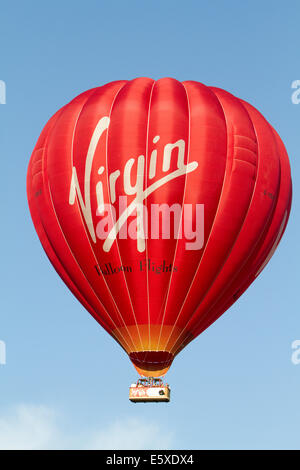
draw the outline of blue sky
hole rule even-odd
[[[292,103],[292,81],[300,79],[299,60],[299,2],[249,1],[135,1],[39,1],[2,2],[0,36],[1,46],[0,77],[7,85],[6,105],[0,104],[1,204],[2,225],[1,238],[1,288],[0,339],[7,344],[7,364],[0,366],[0,448],[120,448],[221,449],[300,448],[299,426],[300,414],[299,404],[300,366],[292,364],[292,341],[300,339],[298,234],[300,229],[299,206],[299,146],[300,106]],[[147,76],[157,79],[168,75],[181,80],[191,79],[226,89],[256,106],[279,132],[289,153],[292,169],[294,196],[290,221],[283,239],[271,262],[256,281],[229,311],[184,350],[176,359],[167,377],[172,389],[172,400],[169,404],[135,405],[128,401],[128,385],[138,377],[127,356],[82,307],[63,284],[49,263],[34,232],[27,205],[25,181],[30,154],[44,124],[55,111],[82,91],[118,79],[131,79],[139,76]]]

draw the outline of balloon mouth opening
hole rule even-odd
[[[157,377],[165,375],[172,363],[175,356],[169,352],[165,351],[140,351],[138,352],[130,352],[129,356],[132,362],[139,374],[148,377]]]

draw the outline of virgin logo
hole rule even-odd
[[[131,388],[131,395],[134,397],[144,397],[148,396],[147,394],[147,390],[145,388],[141,387],[142,388]]]
[[[84,195],[81,191],[75,165],[72,170],[69,198],[69,204],[73,205],[77,197],[83,216],[91,237],[94,243],[99,239],[104,240],[103,250],[109,252],[118,234],[122,238],[126,238],[126,234],[137,240],[137,250],[142,253],[145,249],[145,241],[149,236],[147,224],[148,217],[147,208],[143,203],[149,195],[164,185],[181,176],[196,170],[199,162],[184,163],[185,141],[181,139],[174,143],[167,143],[164,148],[163,155],[162,170],[166,175],[144,188],[145,156],[141,155],[136,158],[131,158],[126,162],[122,176],[120,170],[116,170],[109,175],[109,197],[111,204],[105,203],[102,182],[100,181],[96,184],[95,188],[91,188],[91,174],[93,161],[98,144],[101,137],[109,127],[109,117],[101,117],[93,133],[89,146],[86,158],[84,180]],[[158,216],[162,213],[163,219],[162,238],[170,238],[170,212],[174,212],[174,229],[173,234],[175,238],[182,238],[182,225],[185,237],[190,240],[194,239],[194,243],[186,243],[186,249],[200,249],[203,245],[203,237],[204,215],[203,204],[196,204],[196,231],[192,230],[191,204],[174,204],[169,208],[167,204],[153,204],[151,210],[151,226],[155,232],[150,238],[157,238],[157,227],[152,212]],[[91,193],[93,189],[95,193],[97,202],[97,216],[103,216],[107,212],[107,216],[102,218],[95,228],[92,216],[91,205]],[[157,160],[157,151],[155,148],[150,155],[148,182],[156,176]],[[124,195],[117,201],[116,194],[116,183],[119,178],[123,180]],[[178,152],[177,163],[177,170],[170,171],[172,152],[175,148]],[[133,165],[137,165],[135,186],[131,185]],[[127,232],[127,225],[128,217],[135,215],[134,229],[131,224]],[[117,219],[115,207],[115,203],[119,201],[119,216]],[[100,176],[106,171],[102,165],[97,171]],[[127,196],[136,196],[127,206]],[[153,143],[157,142],[161,137],[157,136],[153,139]]]

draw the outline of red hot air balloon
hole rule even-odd
[[[55,269],[76,297],[98,322],[124,348],[140,375],[158,377],[166,373],[176,355],[190,342],[226,311],[255,279],[272,256],[284,232],[289,216],[292,195],[289,161],[284,145],[273,128],[254,107],[223,90],[192,81],[180,82],[170,78],[159,79],[139,78],[130,81],[118,81],[84,92],[58,111],[45,126],[33,151],[28,170],[28,200],[33,221],[42,245]]]

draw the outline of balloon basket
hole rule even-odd
[[[152,402],[170,402],[170,388],[168,384],[164,383],[161,378],[146,377],[138,379],[137,383],[131,384],[129,391],[129,400],[134,403],[143,402],[141,403]]]

